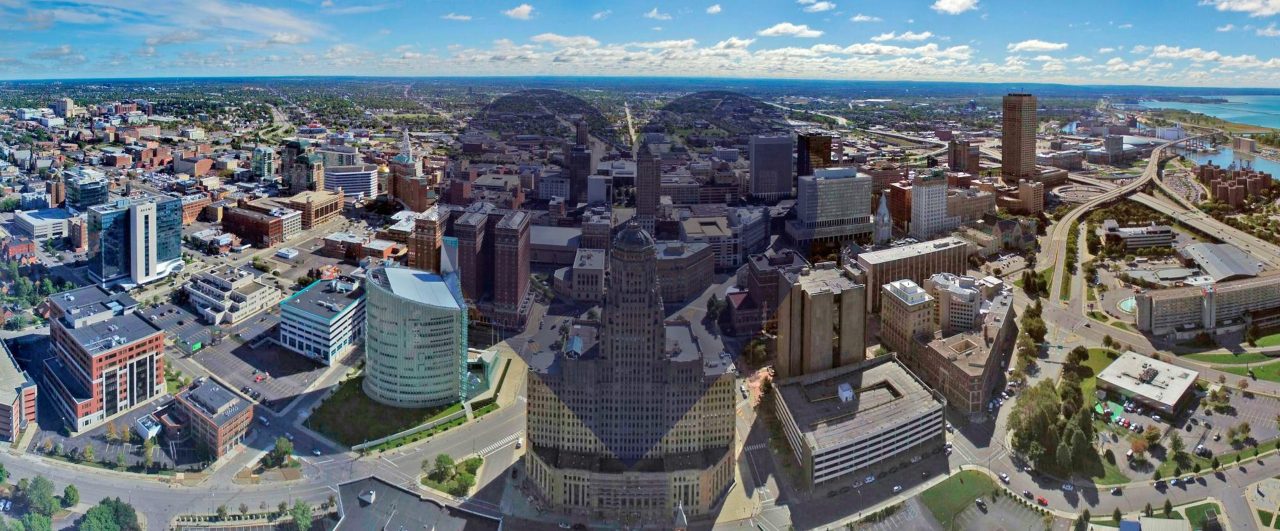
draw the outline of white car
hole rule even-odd
[[[897,485],[896,484],[893,488],[893,493],[900,493],[903,489],[901,486]]]
[[[863,481],[865,485],[866,484],[869,484],[875,481],[875,479],[876,479],[874,475],[870,475],[865,477]]]
[[[1069,483],[1064,483],[1062,487],[1062,490],[1069,492],[1074,490],[1074,485]]]
[[[1006,484],[1010,483],[1010,477],[1005,473],[1000,473],[999,476],[1000,480]]]

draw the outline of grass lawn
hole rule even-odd
[[[1088,286],[1086,289],[1087,302],[1095,302],[1097,299],[1095,292],[1094,286]]]
[[[1089,348],[1089,358],[1083,362],[1082,367],[1087,367],[1091,372],[1081,378],[1081,388],[1082,396],[1089,400],[1093,397],[1096,387],[1096,375],[1110,365],[1114,360],[1106,355],[1110,350],[1103,348]],[[1087,404],[1092,405],[1092,400]]]
[[[1093,311],[1089,311],[1087,315],[1092,319],[1099,322],[1105,324],[1109,322],[1109,318],[1103,313],[1094,309]]]
[[[1112,465],[1107,463],[1105,459],[1100,459],[1103,469],[1102,473],[1093,475],[1089,479],[1098,485],[1122,485],[1128,483],[1131,479],[1122,470],[1119,465]],[[1117,459],[1123,460],[1123,455]]]
[[[343,382],[337,391],[322,403],[306,422],[307,426],[346,446],[350,446],[394,434],[461,410],[461,404],[455,404],[445,408],[405,409],[383,405],[367,397],[361,387],[363,375]]]
[[[923,492],[920,496],[922,501],[937,521],[941,523],[952,523],[955,516],[973,504],[975,499],[987,496],[996,488],[995,483],[985,474],[975,471],[961,471]]]
[[[1194,529],[1203,529],[1208,511],[1211,511],[1219,515],[1222,515],[1222,508],[1215,503],[1210,502],[1184,508],[1183,511]]]
[[[1280,333],[1273,333],[1275,334],[1270,334],[1257,339],[1256,342],[1257,346],[1262,347],[1280,346]]]
[[[1071,288],[1073,279],[1073,275],[1067,273],[1061,280],[1061,284],[1060,301],[1068,301],[1072,299]]]
[[[1258,363],[1276,359],[1262,354],[1252,353],[1246,353],[1242,354],[1191,354],[1182,357],[1207,363],[1228,365],[1239,364]]]
[[[1110,323],[1110,326],[1120,329],[1128,331],[1133,332],[1134,330],[1132,326],[1124,322],[1120,321],[1115,321]]]
[[[1218,370],[1229,373],[1247,377],[1248,375],[1248,369],[1252,368],[1254,375],[1256,379],[1276,382],[1280,382],[1280,363],[1273,363],[1264,365],[1258,365],[1250,367],[1232,366],[1218,367]]]
[[[1264,510],[1258,509],[1257,512],[1259,518],[1263,526],[1267,527],[1271,527],[1274,516],[1274,514],[1270,512]]]

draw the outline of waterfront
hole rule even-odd
[[[1198,164],[1209,162],[1225,167],[1235,162],[1240,166],[1248,166],[1260,171],[1269,173],[1275,178],[1280,178],[1280,163],[1260,156],[1243,153],[1237,154],[1229,147],[1219,146],[1219,153],[1190,152],[1180,149],[1175,150],[1175,152]]]
[[[1195,103],[1164,101],[1142,101],[1141,106],[1154,109],[1179,109],[1203,114],[1231,122],[1280,129],[1280,96],[1223,96],[1229,103]]]

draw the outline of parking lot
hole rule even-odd
[[[61,456],[82,455],[85,448],[92,446],[94,461],[114,463],[122,457],[127,467],[140,467],[145,463],[142,441],[133,430],[136,420],[141,417],[153,413],[159,415],[176,406],[172,398],[166,397],[141,406],[92,429],[70,437],[64,434],[63,423],[54,405],[45,401],[52,399],[44,395],[39,395],[37,431],[33,438],[32,451],[43,453],[57,452],[61,446]],[[162,433],[158,438],[153,460],[155,466],[167,469],[186,470],[201,470],[204,466],[204,454],[186,437],[173,441]],[[110,424],[118,434],[129,433],[131,437],[128,442],[122,442],[120,436],[108,437]]]
[[[1260,443],[1280,437],[1280,432],[1276,425],[1276,412],[1280,410],[1280,400],[1260,395],[1243,396],[1240,392],[1235,392],[1231,395],[1230,404],[1235,410],[1230,413],[1211,413],[1201,406],[1178,426],[1189,449],[1201,444],[1215,454],[1231,452],[1240,448],[1230,446],[1226,433],[1227,429],[1248,421],[1254,439]],[[1214,442],[1213,437],[1215,433],[1220,435],[1220,440]]]
[[[993,502],[989,496],[984,497],[985,508],[980,507],[975,503],[971,503],[969,508],[956,516],[954,525],[950,529],[963,530],[1018,531],[1033,529],[1045,529],[1043,516],[1026,505],[1020,500],[1007,495],[1001,495]],[[1065,530],[1071,528],[1068,521],[1054,518],[1052,529]]]
[[[940,531],[944,529],[928,514],[928,510],[920,503],[919,498],[912,498],[905,501],[897,512],[878,522],[867,524],[862,524],[857,528],[869,531],[897,531],[906,529],[922,531]]]
[[[255,396],[261,404],[276,412],[281,411],[324,373],[325,367],[281,347],[273,342],[265,341],[257,343],[228,339],[218,345],[207,347],[192,355],[192,359],[236,388]]]

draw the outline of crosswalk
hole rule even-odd
[[[763,450],[767,448],[767,443],[758,443],[755,444],[744,446],[744,451],[752,451]]]
[[[491,444],[478,452],[480,456],[485,457],[508,445],[512,444],[523,435],[522,432],[516,432],[506,437],[501,440]]]

